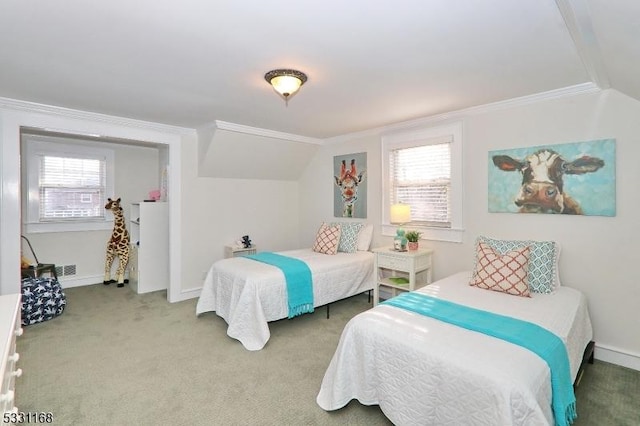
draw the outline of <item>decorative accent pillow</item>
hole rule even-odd
[[[332,223],[331,226],[340,226],[341,231],[339,244],[338,249],[339,252],[353,253],[357,251],[357,247],[358,237],[359,232],[363,226],[363,223],[349,222],[341,222],[337,223]]]
[[[363,228],[359,232],[358,236],[357,251],[369,251],[373,235],[373,224],[364,224]]]
[[[528,246],[512,251],[502,255],[493,250],[488,244],[481,242],[476,247],[477,261],[476,266],[474,270],[470,285],[485,289],[502,292],[517,296],[530,297],[530,291],[527,279],[530,250]]]
[[[500,254],[502,254],[528,246],[530,248],[528,276],[528,281],[531,292],[540,293],[552,293],[560,284],[558,269],[558,262],[560,249],[558,244],[553,241],[511,240],[502,240],[479,236],[476,241],[476,245],[480,242],[486,243],[493,249]]]
[[[325,223],[323,223],[317,233],[315,241],[312,250],[320,253],[333,255],[337,253],[341,232],[340,226],[330,226]]]

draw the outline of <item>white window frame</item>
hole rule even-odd
[[[59,232],[108,230],[113,228],[113,219],[110,214],[101,219],[66,219],[62,221],[40,221],[40,190],[39,186],[40,158],[43,155],[64,156],[82,158],[103,158],[107,161],[105,166],[106,182],[106,195],[114,193],[114,169],[115,155],[113,150],[79,143],[70,143],[58,142],[62,139],[36,135],[23,135],[26,157],[25,161],[26,171],[23,175],[26,180],[23,184],[23,219],[25,232],[30,233]]]
[[[445,138],[451,138],[451,227],[447,228],[420,226],[407,224],[402,228],[422,231],[421,239],[454,242],[462,243],[463,238],[463,177],[462,168],[463,123],[460,121],[451,123],[425,127],[409,131],[392,133],[382,136],[382,234],[386,236],[396,236],[397,225],[392,225],[389,218],[391,205],[390,194],[390,155],[393,150],[426,145]]]

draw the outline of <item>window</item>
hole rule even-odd
[[[414,147],[393,149],[389,151],[390,187],[390,204],[402,203],[409,204],[412,209],[412,221],[414,225],[450,228],[451,224],[450,213],[451,162],[450,147],[450,140]]]
[[[106,181],[105,171],[106,165],[106,158],[79,158],[64,156],[41,154],[37,155],[40,166],[39,191],[40,198],[39,221],[57,221],[71,219],[97,219],[104,220],[104,208]]]
[[[462,242],[462,183],[461,168],[462,123],[456,123],[408,132],[388,135],[383,137],[383,235],[394,235],[396,227],[389,223],[389,211],[392,204],[401,202],[411,206],[411,223],[404,228],[414,228],[423,232],[423,238],[458,242]]]
[[[113,151],[88,144],[72,143],[61,143],[59,139],[37,135],[25,135],[26,151],[26,183],[25,187],[26,211],[25,219],[28,232],[53,232],[58,231],[106,229],[112,225],[107,223],[104,207],[107,195],[113,192]]]

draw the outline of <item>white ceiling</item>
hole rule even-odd
[[[219,121],[316,138],[327,138],[498,101],[560,89],[592,82],[603,88],[613,87],[640,100],[640,2],[633,0],[335,0],[313,1],[116,0],[104,1],[68,0],[1,0],[0,5],[0,97],[15,99],[193,128]],[[262,77],[268,70],[285,67],[298,69],[308,74],[308,81],[286,106]]]

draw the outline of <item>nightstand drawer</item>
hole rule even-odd
[[[377,259],[378,263],[378,267],[397,270],[402,271],[409,271],[411,268],[411,259],[407,257],[397,257],[390,254],[379,254]]]
[[[432,250],[428,249],[411,250],[403,252],[395,251],[387,247],[383,247],[371,250],[376,254],[375,267],[376,284],[374,287],[374,306],[377,305],[380,299],[381,289],[386,297],[393,297],[401,293],[409,291],[413,291],[431,283],[432,277]]]

